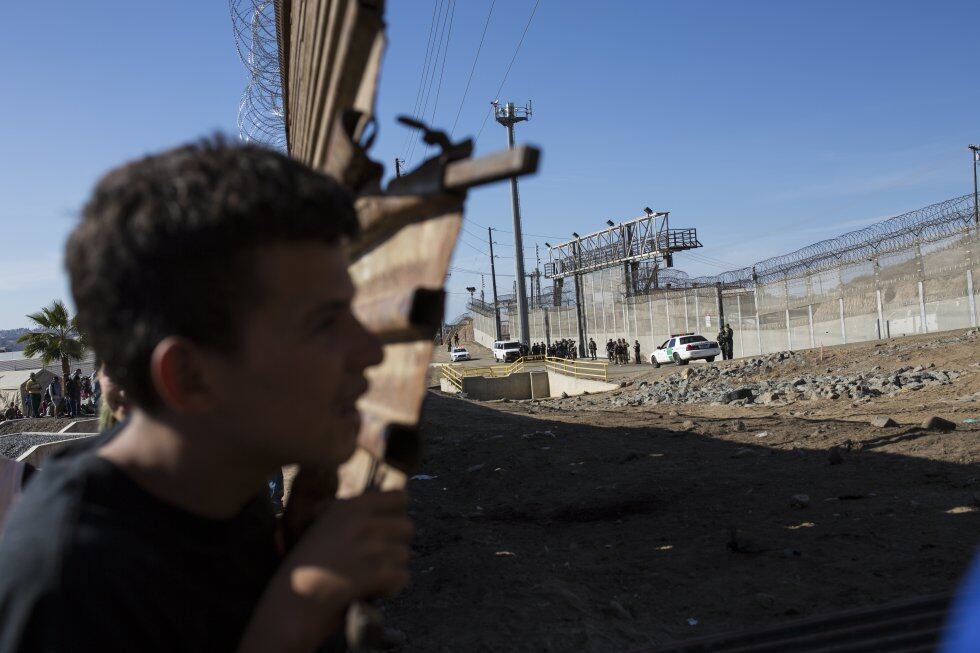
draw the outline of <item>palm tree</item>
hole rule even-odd
[[[37,326],[38,330],[34,330],[19,337],[17,342],[24,343],[24,357],[38,357],[42,365],[46,366],[60,359],[62,371],[61,381],[62,397],[67,395],[66,381],[70,374],[70,362],[83,359],[85,351],[85,342],[78,329],[76,316],[70,316],[67,306],[61,300],[54,300],[50,305],[35,313],[25,316]]]

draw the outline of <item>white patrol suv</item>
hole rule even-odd
[[[520,357],[521,343],[517,341],[494,341],[492,350],[495,360],[499,362],[512,362]]]
[[[461,361],[470,360],[470,355],[467,349],[459,347],[454,347],[451,352],[451,362],[456,362]]]
[[[703,336],[690,333],[685,334],[673,334],[670,339],[659,346],[650,356],[650,363],[656,367],[672,362],[678,365],[686,365],[691,359],[704,359],[709,363],[713,362],[716,356],[721,356],[721,351],[717,342],[708,340]]]

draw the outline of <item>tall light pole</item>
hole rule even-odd
[[[973,167],[974,189],[974,202],[975,224],[980,227],[980,202],[978,202],[978,180],[977,165],[980,160],[980,146],[971,144],[967,148],[971,150],[973,157]]]
[[[520,331],[520,341],[526,345],[530,345],[528,306],[525,283],[521,218],[519,201],[517,176],[511,178],[511,191],[515,253],[515,274],[517,282],[516,292],[517,296]],[[508,145],[510,149],[515,148],[514,125],[519,122],[527,121],[531,115],[531,107],[518,108],[511,102],[506,103],[502,108],[496,100],[492,104],[496,121],[507,128],[508,138]]]

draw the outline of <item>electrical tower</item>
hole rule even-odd
[[[520,333],[520,341],[526,345],[530,345],[528,303],[525,282],[521,220],[517,177],[511,177],[511,187],[515,256],[515,276],[518,281],[516,291],[517,296]],[[530,104],[523,108],[516,108],[513,103],[509,102],[502,106],[495,100],[492,104],[496,121],[507,128],[508,138],[508,145],[511,150],[515,147],[514,124],[529,120],[532,112]]]

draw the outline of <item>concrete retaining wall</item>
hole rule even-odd
[[[464,377],[463,382],[463,391],[469,398],[484,401],[505,398],[515,400],[532,398],[530,372],[520,372],[504,377],[493,378],[479,377]]]
[[[594,393],[603,392],[615,389],[619,387],[617,384],[596,380],[577,378],[548,370],[547,374],[551,396],[560,396],[564,393],[570,396],[580,395],[585,392]]]
[[[32,447],[22,455],[18,457],[18,461],[27,462],[36,467],[41,468],[45,459],[58,452],[66,448],[84,444],[100,434],[92,434],[92,435],[41,444]]]
[[[530,371],[531,398],[536,399],[543,399],[551,396],[550,389],[550,383],[547,371]]]

